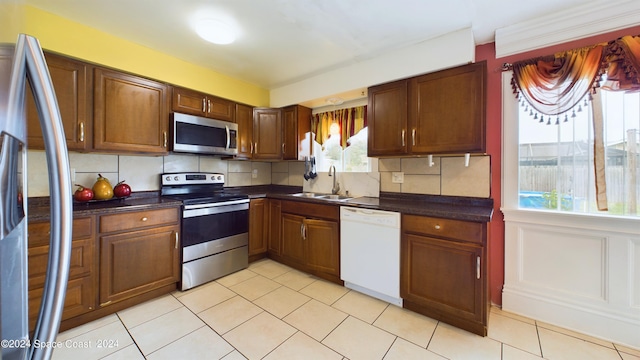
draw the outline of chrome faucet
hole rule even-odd
[[[336,194],[339,192],[340,188],[339,182],[337,182],[336,169],[334,165],[331,165],[329,169],[328,177],[329,176],[333,176],[333,180],[332,194]],[[331,173],[332,169],[333,171],[333,175]]]

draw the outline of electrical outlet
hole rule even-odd
[[[404,173],[402,172],[392,172],[392,183],[398,183],[402,184],[404,181]]]
[[[258,169],[253,169],[252,174],[252,178],[255,179],[258,177]]]

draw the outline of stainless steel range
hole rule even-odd
[[[248,267],[248,228],[249,200],[247,195],[224,192],[224,175],[215,173],[166,173],[161,175],[161,195],[177,199],[182,201],[182,261],[181,290],[186,290],[242,269]]]

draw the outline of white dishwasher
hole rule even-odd
[[[340,211],[340,260],[341,278],[347,287],[402,307],[400,295],[400,213],[341,206]]]

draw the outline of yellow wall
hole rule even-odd
[[[269,106],[269,91],[255,85],[235,79],[162,53],[95,29],[66,19],[30,6],[24,6],[24,19],[21,31],[38,38],[43,48],[48,50],[91,62],[130,72],[166,82],[190,88],[225,98],[255,106]]]
[[[15,43],[20,28],[23,21],[23,15],[22,6],[13,2],[0,0],[0,43]]]

